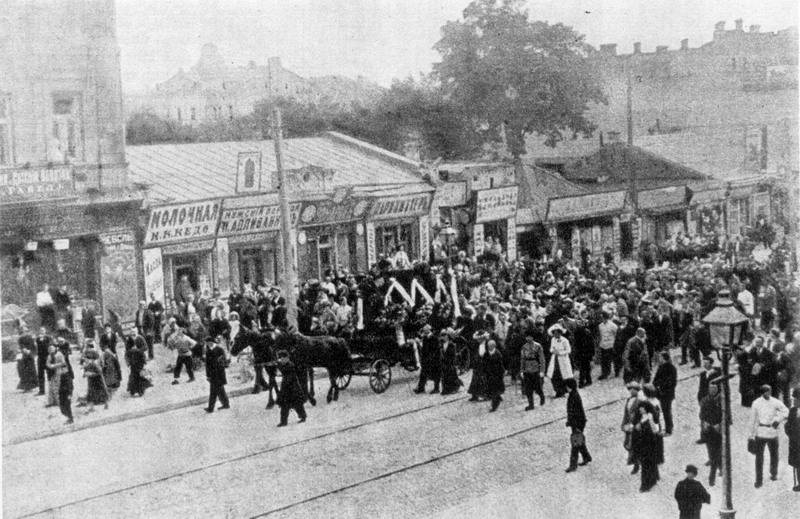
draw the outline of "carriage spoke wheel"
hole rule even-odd
[[[469,369],[470,363],[470,352],[468,346],[462,346],[456,353],[456,357],[455,362],[458,375],[462,375],[466,373]]]
[[[391,382],[391,368],[387,360],[382,359],[374,361],[370,367],[369,378],[369,382],[371,387],[376,394],[382,393],[387,389]]]
[[[351,381],[352,377],[352,373],[353,372],[349,371],[340,375],[335,378],[335,385],[339,390],[343,390],[347,388]]]

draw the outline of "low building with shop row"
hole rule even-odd
[[[131,179],[147,189],[143,235],[141,240],[145,292],[170,298],[180,296],[182,290],[207,291],[218,287],[223,295],[258,283],[277,284],[281,270],[280,208],[273,141],[253,141],[128,147]],[[284,139],[283,152],[295,247],[295,267],[301,280],[324,277],[327,272],[364,272],[382,256],[390,256],[402,245],[411,260],[429,258],[429,218],[434,187],[423,178],[424,172],[417,162],[332,131],[319,137]]]

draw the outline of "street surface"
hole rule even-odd
[[[469,403],[464,392],[451,396],[412,394],[416,377],[399,368],[387,393],[373,395],[365,378],[356,378],[336,403],[309,408],[309,422],[299,425],[293,413],[286,428],[276,428],[278,412],[264,410],[266,395],[247,395],[232,400],[232,409],[207,416],[199,405],[4,447],[4,513],[6,517],[366,517],[590,517],[601,512],[603,517],[677,517],[677,509],[672,494],[687,462],[701,467],[700,479],[707,486],[704,446],[693,444],[698,434],[695,371],[680,367],[674,436],[665,439],[666,463],[661,466],[661,481],[650,493],[640,494],[638,476],[629,476],[619,426],[626,392],[620,379],[598,382],[581,392],[588,417],[587,440],[594,462],[567,475],[569,432],[565,425],[565,399],[552,400],[530,412],[524,412],[524,397],[511,384],[497,413],[488,413],[488,403]],[[779,481],[753,489],[753,458],[746,451],[746,426],[750,411],[739,407],[734,383],[734,503],[741,518],[795,518],[800,507],[786,463],[785,435],[782,439]],[[716,517],[721,498],[719,479],[703,517]],[[70,474],[68,481],[53,480],[54,474]]]

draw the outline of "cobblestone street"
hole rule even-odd
[[[188,517],[202,508],[209,517],[364,517],[428,517],[551,517],[561,513],[580,518],[602,509],[607,517],[674,517],[678,512],[671,495],[686,463],[701,466],[701,479],[707,483],[704,447],[693,443],[697,433],[695,392],[697,379],[682,367],[677,399],[675,434],[666,440],[666,462],[661,468],[662,482],[648,494],[638,494],[638,478],[628,474],[619,426],[624,391],[619,380],[599,382],[581,392],[588,415],[587,439],[594,461],[571,475],[563,474],[568,460],[568,430],[564,427],[565,399],[551,400],[532,412],[523,412],[523,397],[510,385],[498,413],[489,414],[487,403],[470,404],[463,393],[450,397],[413,395],[413,376],[401,378],[383,395],[373,395],[364,381],[356,379],[337,403],[311,408],[308,423],[276,429],[277,411],[263,411],[264,395],[235,398],[232,410],[207,416],[196,406],[12,446],[4,450],[4,496],[24,495],[24,488],[40,488],[36,500],[4,501],[6,516],[65,517],[105,516],[112,510],[115,517]],[[734,403],[734,501],[742,517],[790,517],[794,496],[782,448],[780,479],[757,492],[752,487],[752,458],[745,451],[747,412]],[[71,474],[68,487],[47,484],[53,471]],[[718,483],[704,517],[714,517],[720,498]]]

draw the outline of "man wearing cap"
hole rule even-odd
[[[764,450],[765,446],[769,447],[770,457],[770,472],[771,480],[777,480],[778,464],[778,449],[779,445],[778,434],[778,428],[788,417],[788,409],[779,399],[771,397],[772,387],[766,384],[760,387],[761,397],[752,402],[752,422],[750,438],[755,440],[755,463],[756,473],[755,488],[761,488],[763,479],[763,472]]]
[[[710,503],[710,495],[699,481],[695,479],[697,475],[698,471],[696,466],[689,464],[685,468],[686,478],[678,483],[675,490],[674,496],[677,502],[680,514],[678,519],[701,519],[701,508],[704,503]]]
[[[601,374],[598,380],[603,380],[609,377],[614,356],[614,347],[618,326],[612,321],[610,312],[603,312],[603,320],[598,326],[597,330],[598,340],[598,344],[600,352],[601,368]]]
[[[504,367],[502,355],[497,348],[497,343],[493,340],[489,340],[486,345],[487,349],[484,359],[484,369],[486,381],[486,392],[491,401],[490,413],[496,411],[502,399],[502,395],[505,389],[504,381],[505,367]]]
[[[709,476],[709,485],[714,486],[718,469],[721,470],[722,452],[722,436],[721,432],[722,414],[722,403],[720,397],[718,383],[711,383],[708,388],[708,394],[701,400],[699,417],[701,422],[701,438],[706,445],[710,467]],[[713,380],[720,375],[720,370],[714,370],[711,375]]]
[[[623,418],[621,425],[621,430],[625,433],[624,446],[628,452],[627,465],[634,465],[631,474],[637,474],[640,467],[633,448],[632,447],[633,428],[639,420],[638,411],[641,387],[639,383],[635,381],[631,381],[626,386],[629,391],[629,396],[624,406]]]
[[[298,416],[300,423],[305,422],[307,416],[303,406],[307,395],[299,381],[295,365],[290,361],[288,352],[284,350],[280,350],[277,354],[277,364],[281,374],[281,384],[277,402],[280,408],[280,420],[278,427],[286,426],[288,422],[288,417],[290,410],[294,409]]]
[[[439,393],[440,388],[441,370],[441,349],[437,338],[433,335],[431,325],[425,324],[420,331],[421,343],[422,341],[420,360],[421,366],[419,382],[414,392],[420,394],[424,392],[428,380],[433,381],[434,387],[430,394]]]
[[[536,342],[530,331],[526,333],[526,341],[521,350],[520,359],[522,386],[523,392],[528,400],[528,406],[524,409],[527,411],[534,409],[533,393],[536,392],[540,398],[540,405],[544,405],[545,400],[542,385],[542,379],[544,375],[545,365],[545,359],[543,347],[540,343]]]
[[[636,330],[636,335],[627,342],[623,356],[623,360],[624,368],[623,379],[626,383],[635,380],[640,382],[647,382],[650,378],[650,366],[647,348],[645,344],[647,338],[645,330],[641,327]]]
[[[184,334],[184,328],[178,327],[175,333],[170,336],[167,341],[168,348],[177,352],[177,356],[175,366],[173,372],[173,378],[172,385],[178,385],[182,367],[185,367],[187,374],[189,378],[188,382],[194,382],[193,363],[193,349],[196,345],[196,341]]]
[[[230,408],[229,401],[225,389],[227,383],[226,372],[226,362],[225,351],[222,347],[221,343],[223,339],[220,335],[209,341],[211,345],[206,354],[206,373],[209,384],[209,399],[208,406],[204,409],[208,413],[214,412],[214,407],[218,398],[222,405],[218,408],[221,410]]]

